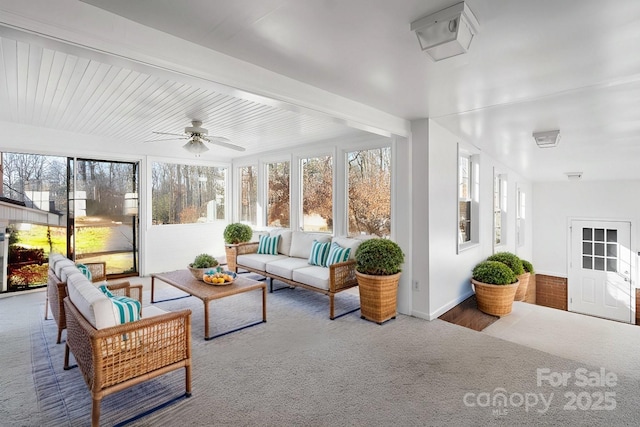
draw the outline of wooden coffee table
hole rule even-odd
[[[209,340],[256,325],[266,322],[266,283],[238,276],[231,285],[218,286],[207,284],[194,278],[188,270],[184,269],[164,273],[152,274],[151,287],[151,303],[174,300],[182,297],[167,299],[160,301],[155,301],[154,297],[155,279],[159,280],[202,300],[204,304],[204,336],[205,340]],[[251,323],[225,332],[219,333],[213,336],[209,336],[209,301],[252,291],[262,289],[262,321]]]

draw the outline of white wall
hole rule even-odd
[[[515,240],[516,182],[531,200],[531,184],[510,168],[497,162],[488,154],[480,152],[480,186],[479,245],[457,252],[457,185],[458,143],[464,144],[459,138],[432,120],[417,120],[412,123],[413,174],[414,193],[413,198],[413,280],[419,280],[419,290],[413,289],[412,315],[433,320],[472,294],[470,283],[471,271],[475,265],[493,253],[493,172],[494,168],[507,175],[508,187],[507,227],[508,234],[506,243],[495,250],[517,252],[521,257],[531,259],[532,247],[532,221],[528,221],[524,246],[517,247]],[[473,147],[466,147],[473,151],[480,151]]]
[[[631,251],[637,254],[640,235],[639,225],[640,215],[640,199],[637,195],[640,181],[567,181],[565,182],[555,182],[535,183],[533,189],[533,220],[535,224],[535,235],[533,249],[536,272],[566,278],[568,274],[568,223],[570,218],[581,219],[631,220],[632,228]]]

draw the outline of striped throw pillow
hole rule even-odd
[[[325,265],[328,267],[333,264],[348,261],[351,249],[349,248],[345,248],[341,247],[338,243],[334,242],[331,245],[327,259]]]
[[[102,291],[105,295],[109,297],[110,298],[115,296],[109,291],[109,290],[106,285],[103,284],[98,287],[100,291]]]
[[[76,266],[81,273],[90,281],[92,280],[92,274],[90,270],[86,265],[82,264],[76,264]]]
[[[278,249],[279,235],[273,236],[261,235],[259,239],[259,243],[257,253],[261,254],[278,255]]]
[[[140,315],[141,305],[139,301],[125,296],[112,296],[110,298],[113,305],[114,313],[116,317],[116,321],[120,324],[122,324],[135,321],[140,319]]]
[[[330,248],[330,242],[321,243],[316,240],[313,240],[312,247],[309,259],[309,264],[318,266],[325,267]]]

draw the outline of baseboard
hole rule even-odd
[[[460,296],[443,306],[438,309],[432,313],[427,313],[415,310],[414,309],[411,313],[412,316],[430,321],[436,319],[448,311],[452,308],[456,306],[470,297],[474,294],[473,290],[469,290],[468,292]]]

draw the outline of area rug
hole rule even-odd
[[[301,289],[286,289],[268,295],[268,322],[210,341],[203,341],[203,302],[191,297],[157,304],[166,309],[190,308],[192,312],[193,397],[182,399],[184,374],[179,370],[104,398],[100,425],[163,426],[279,426],[288,425],[325,426],[449,425],[456,426],[499,425],[639,425],[640,419],[636,396],[640,388],[638,380],[610,371],[605,360],[596,366],[558,357],[438,320],[430,322],[403,315],[381,326],[361,319],[358,311],[333,321],[328,319],[328,297]],[[31,372],[36,402],[24,399],[26,413],[4,412],[3,425],[59,425],[82,426],[90,423],[91,403],[89,393],[78,369],[62,370],[64,345],[55,345],[55,323],[29,311],[28,324]],[[261,317],[260,292],[238,295],[212,307],[212,321],[221,327]],[[357,295],[344,294],[337,297],[339,311],[357,305]],[[14,400],[18,390],[0,390],[0,400],[10,408],[19,407]],[[0,380],[17,382],[11,372],[1,372]],[[160,290],[167,297],[178,296],[178,291],[170,288]],[[585,375],[593,380],[587,384],[579,382]],[[168,405],[151,413],[147,412],[169,401]],[[12,346],[20,351],[21,338]],[[0,314],[5,307],[0,299]],[[38,308],[43,311],[44,297]]]

